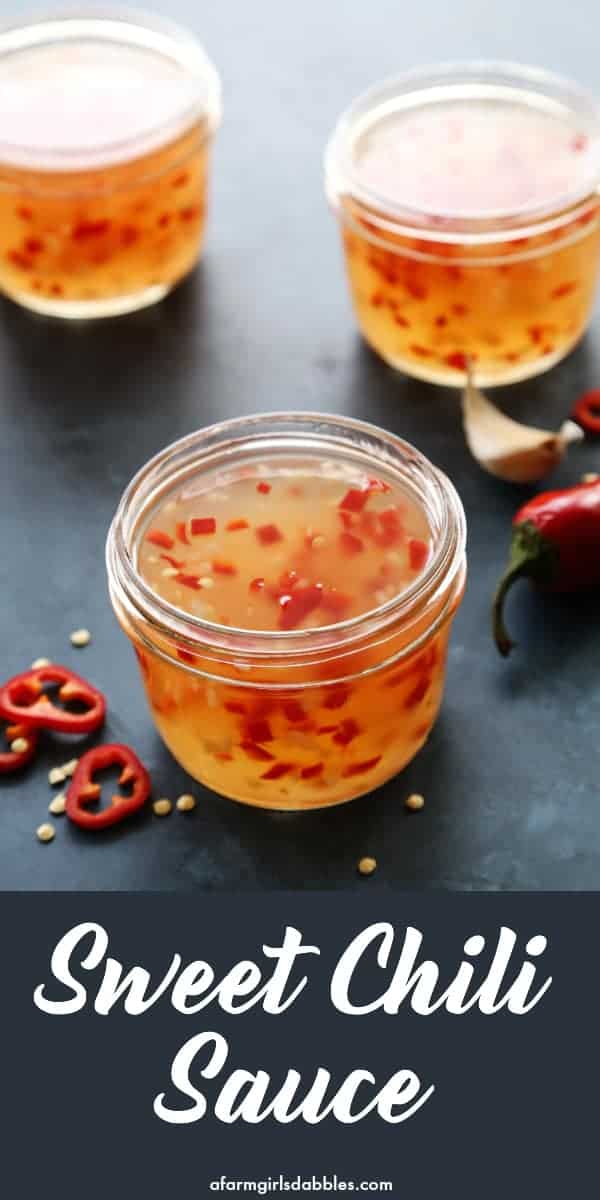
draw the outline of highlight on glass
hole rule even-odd
[[[326,152],[326,190],[340,223],[349,284],[360,329],[369,344],[392,366],[419,379],[461,386],[470,360],[482,385],[507,384],[547,370],[575,347],[588,325],[596,292],[600,259],[600,109],[592,97],[569,81],[529,66],[474,61],[417,70],[377,85],[358,98],[341,117]]]
[[[110,593],[115,612],[136,653],[152,717],[164,741],[187,772],[217,792],[248,804],[278,809],[305,809],[337,804],[374,789],[402,769],[424,745],[437,716],[444,687],[448,638],[465,585],[465,521],[462,505],[450,481],[411,445],[370,425],[343,417],[283,413],[231,420],[191,435],[162,451],[137,474],[124,493],[108,536],[107,557]]]
[[[130,311],[160,300],[194,267],[200,254],[205,230],[210,147],[222,112],[219,77],[196,38],[168,21],[136,10],[91,8],[60,11],[0,29],[0,290],[18,303],[36,311],[62,317],[100,317]]]

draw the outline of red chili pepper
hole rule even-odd
[[[416,538],[409,538],[408,545],[409,563],[412,570],[421,570],[426,563],[429,556],[429,549],[427,543],[420,539]]]
[[[146,769],[132,750],[124,744],[107,744],[93,748],[81,757],[68,789],[66,799],[66,812],[68,817],[81,828],[88,830],[97,830],[106,828],[124,820],[142,807],[148,798],[151,789],[150,778]],[[84,807],[100,796],[100,785],[94,782],[93,777],[96,772],[116,764],[122,767],[119,782],[122,786],[132,784],[130,796],[113,795],[110,806],[98,811],[91,812]]]
[[[210,535],[216,533],[216,519],[213,517],[209,517],[205,518],[191,518],[190,527],[192,536],[203,535]]]
[[[225,527],[227,531],[239,531],[249,528],[249,522],[244,518],[239,518],[228,521]]]
[[[29,670],[12,678],[0,688],[0,714],[16,723],[23,721],[36,728],[45,728],[67,733],[89,733],[97,729],[104,722],[106,711],[106,702],[101,692],[67,668],[54,664]],[[76,711],[58,707],[44,690],[44,684],[58,684],[58,697],[65,705],[74,704],[78,706]]]
[[[166,550],[170,550],[174,544],[173,538],[165,532],[157,529],[155,530],[150,530],[146,535],[146,540],[153,544]]]
[[[275,762],[271,767],[260,776],[261,779],[266,780],[276,780],[287,774],[294,769],[294,764],[282,762]]]
[[[572,414],[575,421],[577,421],[585,431],[594,434],[600,434],[600,390],[595,390],[586,393],[577,401]]]
[[[7,725],[5,735],[9,745],[21,739],[27,743],[27,748],[15,751],[11,749],[4,751],[0,751],[0,774],[6,774],[17,770],[27,765],[35,755],[39,736],[37,731],[25,723]]]
[[[261,494],[268,494],[271,490],[271,486],[268,482],[264,481],[260,481],[256,486],[256,490]]]
[[[310,779],[318,777],[324,771],[324,763],[320,761],[316,763],[303,768],[300,773],[302,779]]]
[[[174,581],[193,590],[201,590],[201,586],[199,578],[197,575],[189,574],[182,572],[180,572],[173,577]]]
[[[320,604],[322,593],[322,585],[316,584],[295,588],[291,593],[282,595],[279,600],[280,612],[279,625],[281,629],[289,631],[294,628]]]
[[[344,530],[339,535],[339,543],[344,552],[352,555],[361,552],[364,548],[364,544],[362,540],[351,532]]]
[[[183,544],[190,545],[189,540],[187,536],[186,525],[186,521],[181,521],[176,524],[176,531],[177,537]]]
[[[256,528],[256,535],[261,544],[266,545],[273,544],[283,539],[283,536],[278,527],[274,524],[267,524]]]
[[[503,622],[503,608],[506,595],[515,580],[526,577],[550,591],[567,593],[600,587],[600,480],[556,491],[541,493],[525,504],[514,517],[509,563],[496,591],[493,607],[493,626],[496,643],[501,654],[507,656],[514,647]]]

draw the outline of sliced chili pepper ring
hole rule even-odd
[[[135,753],[126,745],[115,743],[95,747],[81,757],[68,789],[66,800],[66,814],[79,827],[88,830],[100,830],[121,822],[143,807],[150,794],[151,786],[149,774]],[[85,807],[100,796],[100,786],[93,778],[96,772],[116,764],[122,768],[119,780],[120,785],[131,785],[132,790],[129,796],[113,795],[110,805],[98,811],[90,811]]]
[[[66,733],[89,733],[94,731],[103,723],[106,712],[106,702],[101,692],[69,669],[55,664],[50,664],[43,667],[31,669],[12,678],[0,688],[0,715],[17,724],[23,722],[36,729],[45,728]],[[58,685],[58,698],[65,704],[76,704],[84,706],[82,711],[71,711],[54,703],[44,690],[44,684]]]
[[[573,419],[587,432],[596,435],[600,435],[600,388],[586,393],[579,398],[573,410]]]
[[[10,745],[21,740],[26,742],[26,748],[15,751],[10,748],[5,751],[0,751],[0,774],[6,774],[20,769],[28,764],[36,753],[39,733],[25,723],[20,723],[6,726],[5,736]]]

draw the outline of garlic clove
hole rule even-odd
[[[475,386],[470,373],[463,396],[463,420],[465,435],[470,451],[481,467],[493,475],[507,481],[522,484],[542,479],[558,466],[571,442],[583,440],[583,430],[568,419],[556,433],[523,425],[506,416]]]

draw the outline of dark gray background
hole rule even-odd
[[[509,664],[498,659],[488,632],[488,600],[506,550],[510,518],[525,493],[487,478],[469,458],[460,435],[457,394],[397,377],[364,347],[355,330],[345,286],[336,228],[323,196],[322,150],[334,119],[354,94],[376,78],[423,61],[462,56],[503,56],[558,69],[599,90],[597,1],[507,0],[496,7],[466,0],[432,0],[424,7],[380,0],[306,0],[301,5],[264,0],[155,5],[198,31],[223,75],[226,118],[216,146],[212,211],[205,260],[197,274],[158,308],[112,322],[76,326],[35,318],[7,303],[0,304],[0,391],[2,507],[1,608],[4,677],[42,655],[73,665],[107,692],[111,708],[106,736],[132,743],[151,769],[157,795],[175,796],[190,784],[153,733],[132,655],[108,607],[103,556],[104,536],[121,491],[134,471],[165,443],[222,416],[283,407],[337,411],[372,420],[412,440],[452,476],[465,502],[470,530],[470,576],[467,595],[455,627],[444,712],[426,749],[404,774],[373,796],[321,815],[274,815],[240,807],[195,787],[200,803],[192,817],[144,818],[103,837],[84,836],[60,819],[55,843],[41,847],[33,836],[50,798],[46,769],[73,752],[61,748],[18,781],[3,782],[0,797],[0,883],[3,888],[160,889],[403,887],[470,889],[597,889],[600,878],[600,806],[597,747],[600,646],[597,601],[545,602],[522,586],[510,606],[510,620],[521,646]],[[498,394],[508,411],[536,424],[557,426],[582,388],[600,385],[600,329],[597,323],[583,346],[548,376]],[[576,449],[556,480],[567,483],[600,464],[600,447]],[[357,880],[354,863],[364,852],[377,855],[381,867],[375,881]],[[93,645],[79,653],[69,646],[68,632],[82,624],[94,633]],[[408,817],[402,800],[413,789],[426,794],[425,812]]]
[[[465,1200],[559,1200],[597,1195],[597,1112],[593,1046],[597,1041],[598,955],[590,951],[597,939],[597,895],[441,895],[406,893],[382,897],[371,891],[367,896],[278,894],[276,906],[270,896],[7,895],[2,899],[12,918],[2,922],[0,937],[4,975],[0,998],[3,1087],[0,1093],[0,1118],[4,1130],[1,1166],[7,1196],[28,1200],[44,1195],[54,1200],[123,1200],[130,1196],[153,1200],[181,1193],[203,1200],[213,1195],[209,1182],[225,1173],[232,1180],[320,1175],[393,1181],[392,1200],[454,1198]],[[212,964],[217,981],[241,958],[252,960],[269,976],[261,945],[278,946],[287,923],[302,932],[304,945],[318,945],[322,954],[305,959],[292,978],[307,974],[309,985],[287,1012],[276,1018],[256,1007],[244,1014],[226,1015],[215,1002],[195,1015],[177,1013],[170,1004],[170,991],[143,1015],[128,1017],[120,1003],[104,1018],[92,1010],[106,964],[86,973],[79,964],[92,939],[72,956],[73,975],[88,991],[86,1009],[70,1016],[50,1016],[33,1007],[33,991],[42,983],[49,998],[62,1001],[69,994],[51,977],[50,958],[57,941],[77,922],[99,922],[109,934],[108,954],[128,969],[138,963],[150,973],[149,992],[157,988],[177,950],[184,965],[201,958]],[[437,998],[457,972],[466,938],[475,932],[487,939],[469,993],[471,997],[488,971],[502,923],[517,932],[517,940],[500,994],[517,978],[530,936],[545,934],[548,947],[536,963],[534,993],[550,975],[553,984],[532,1012],[518,1018],[505,1010],[486,1017],[476,1007],[458,1018],[441,1009],[427,1017],[414,1014],[406,1000],[397,1014],[342,1015],[328,1000],[332,972],[347,944],[372,922],[389,921],[396,931],[388,968],[379,970],[372,949],[356,972],[352,994],[355,1003],[370,1004],[390,985],[408,923],[423,933],[419,963],[431,957],[441,968]],[[382,1084],[394,1071],[409,1067],[436,1093],[407,1123],[391,1127],[375,1115],[349,1127],[329,1118],[314,1127],[303,1122],[224,1125],[213,1117],[213,1104],[232,1070],[268,1071],[275,1091],[291,1068],[301,1072],[303,1095],[320,1065],[330,1071],[336,1088],[356,1066],[371,1071]],[[187,1126],[172,1126],[153,1117],[152,1099],[163,1090],[173,1108],[187,1104],[169,1085],[169,1070],[174,1055],[188,1039],[204,1031],[220,1032],[229,1041],[229,1062],[215,1081],[201,1081],[197,1064],[190,1076],[208,1100],[207,1117]]]

